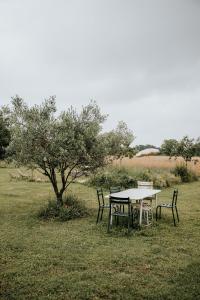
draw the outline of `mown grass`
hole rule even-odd
[[[0,291],[0,299],[200,299],[200,255],[199,251],[200,241],[199,235],[200,225],[199,219],[200,207],[200,182],[191,183],[179,186],[179,204],[181,224],[174,228],[170,212],[163,212],[163,219],[150,228],[145,228],[140,231],[133,231],[130,236],[126,235],[126,230],[113,230],[111,234],[106,233],[107,218],[105,214],[103,223],[96,226],[96,195],[94,189],[78,184],[71,185],[71,190],[79,196],[89,208],[91,213],[89,217],[62,223],[51,221],[46,222],[37,220],[36,216],[38,209],[53,196],[50,185],[46,183],[24,182],[9,182],[9,169],[0,169]],[[173,189],[167,189],[160,194],[160,201],[166,200],[165,196],[170,195]]]

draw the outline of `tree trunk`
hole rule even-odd
[[[185,162],[186,164],[186,170],[188,166],[188,163],[187,158]]]
[[[57,202],[58,206],[63,206],[63,197],[62,199],[63,193],[58,193],[56,194]]]

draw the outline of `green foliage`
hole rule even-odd
[[[196,174],[192,171],[187,168],[186,165],[182,164],[181,165],[177,165],[172,171],[172,172],[175,176],[179,176],[180,177],[182,182],[190,182],[198,180],[198,178]]]
[[[0,159],[4,159],[5,157],[6,149],[10,142],[10,133],[8,120],[5,115],[3,109],[0,109]]]
[[[45,220],[52,219],[54,219],[60,221],[67,221],[76,218],[84,217],[88,214],[86,208],[83,204],[75,195],[71,194],[70,194],[63,199],[63,205],[59,206],[55,200],[50,200],[46,206],[40,209],[39,214],[38,212],[38,217]]]
[[[114,158],[132,157],[135,153],[135,149],[131,147],[131,143],[133,142],[134,138],[133,132],[129,130],[125,122],[121,121],[118,124],[116,129],[104,134],[104,136],[106,143],[106,147],[108,151],[108,155]]]
[[[200,154],[200,140],[199,137],[195,143],[194,139],[191,139],[187,136],[185,136],[179,141],[178,141],[174,139],[164,140],[163,144],[161,146],[161,152],[162,154],[170,156],[170,158],[173,156],[177,157],[179,156],[183,158],[187,167],[187,163],[192,160],[192,157],[197,156]]]
[[[127,188],[136,186],[137,183],[135,179],[129,175],[128,171],[126,169],[122,168],[123,169],[114,168],[113,169],[109,169],[105,171],[102,171],[92,176],[91,177],[88,183],[89,183],[89,185],[97,187],[103,187],[107,189],[112,186],[120,186],[124,188]]]
[[[98,173],[92,176],[89,181],[89,185],[97,187],[102,187],[108,189],[112,186],[120,186],[123,188],[130,188],[137,187],[137,181],[153,181],[154,187],[161,188],[169,187],[180,183],[181,181],[180,177],[173,174],[169,172],[159,170],[142,169],[108,168],[108,169]]]
[[[105,116],[102,115],[98,106],[92,102],[88,105],[82,108],[82,112],[78,113],[72,107],[62,113],[58,116],[55,115],[56,109],[55,97],[51,97],[43,103],[29,108],[25,102],[17,96],[12,101],[11,119],[12,127],[11,136],[12,140],[10,145],[9,150],[13,157],[18,163],[32,168],[37,167],[43,170],[43,174],[47,176],[52,184],[58,202],[62,205],[62,197],[63,193],[69,185],[78,176],[87,168],[87,172],[93,170],[105,164],[106,150],[104,144],[104,140],[100,134],[101,128],[101,123],[105,120]],[[61,186],[59,187],[57,178],[58,174],[60,177]]]
[[[79,113],[72,107],[56,116],[56,108],[55,97],[51,97],[40,105],[35,105],[29,108],[25,102],[17,96],[12,100],[11,119],[11,141],[9,150],[15,160],[20,164],[33,168],[39,167],[43,172],[44,175],[48,177],[53,187],[58,203],[63,206],[62,196],[64,192],[73,181],[87,170],[87,172],[92,172],[98,168],[104,166],[110,150],[113,145],[106,135],[101,133],[101,127],[106,117],[100,113],[100,109],[95,102],[90,102],[88,106],[83,107],[81,112]],[[115,132],[115,138],[116,146],[119,140],[125,147],[129,145],[132,140],[132,136],[125,123],[120,123]],[[58,183],[58,175],[60,178],[60,187]],[[118,151],[118,148],[113,151]]]
[[[159,148],[155,146],[150,144],[146,144],[144,145],[136,145],[134,148],[136,152],[139,152],[143,150],[151,148],[157,149]]]
[[[188,138],[190,137],[186,136],[182,138],[178,144],[177,151],[178,156],[182,156],[186,163],[187,166],[187,162],[190,161],[195,154],[194,139],[190,139]]]
[[[197,139],[194,145],[194,153],[195,151],[194,155],[196,156],[200,156],[200,137],[198,138]]]
[[[138,181],[153,181],[153,184],[155,188],[164,188],[172,186],[180,183],[181,182],[180,177],[177,177],[169,172],[162,170],[152,169],[154,170],[148,169],[142,169],[144,170],[136,171],[134,176],[137,180]]]
[[[179,176],[175,176],[175,175],[168,172],[163,172],[163,174],[155,174],[152,176],[152,180],[154,183],[154,187],[161,188],[161,189],[164,188],[170,187],[181,183],[181,178]]]
[[[163,144],[162,144],[160,149],[161,153],[162,154],[172,157],[172,156],[176,156],[178,155],[177,150],[178,145],[178,141],[174,139],[167,139],[165,140],[164,140]]]

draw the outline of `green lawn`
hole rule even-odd
[[[79,219],[64,223],[39,221],[35,216],[39,208],[46,202],[48,198],[53,196],[50,185],[46,183],[10,182],[9,177],[9,169],[0,169],[0,299],[188,299],[200,299],[200,223],[199,219],[200,213],[200,182],[179,186],[179,204],[181,221],[179,227],[174,227],[170,212],[163,212],[163,218],[158,224],[140,231],[133,231],[128,237],[125,230],[114,230],[111,234],[106,234],[107,216],[104,216],[104,222],[100,225],[95,225],[97,204],[95,190],[79,184],[72,185],[71,190],[81,198],[91,210],[91,214],[88,218]],[[167,189],[160,194],[160,201],[167,195],[171,195],[172,189]]]

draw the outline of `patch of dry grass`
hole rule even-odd
[[[182,158],[178,157],[177,159],[171,158],[170,160],[168,156],[145,156],[143,157],[134,157],[130,159],[128,158],[123,158],[121,162],[119,161],[121,160],[116,160],[112,163],[115,165],[120,165],[126,167],[147,168],[168,169],[173,169],[177,164],[181,164],[184,162]],[[195,164],[193,161],[188,163],[188,167],[192,170],[199,175],[200,175],[200,158],[196,158],[199,162]]]

